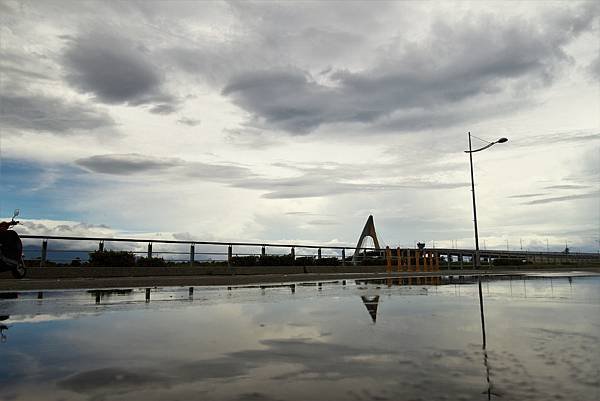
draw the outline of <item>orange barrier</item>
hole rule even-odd
[[[386,272],[391,273],[392,271],[392,257],[391,250],[389,246],[386,246],[385,254],[386,256]]]

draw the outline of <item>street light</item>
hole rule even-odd
[[[472,194],[473,212],[474,220],[475,242],[475,251],[474,268],[478,269],[480,266],[480,258],[479,251],[478,232],[476,206],[475,192],[474,185],[474,180],[473,165],[472,154],[489,148],[497,143],[504,143],[508,141],[508,139],[503,137],[494,142],[490,142],[485,146],[478,149],[472,150],[471,141],[471,135],[469,131],[468,135],[469,139],[469,150],[465,150],[464,152],[469,154],[470,166],[471,178]]]

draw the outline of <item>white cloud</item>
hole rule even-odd
[[[202,239],[339,241],[353,243],[367,215],[373,213],[387,241],[411,244],[414,239],[472,244],[468,162],[464,152],[467,131],[491,140],[505,135],[510,140],[474,157],[482,235],[491,244],[522,237],[540,243],[549,235],[557,243],[569,239],[595,250],[600,216],[596,203],[600,125],[599,81],[592,79],[598,61],[599,13],[597,3],[440,3],[353,3],[340,7],[339,3],[194,3],[82,2],[65,4],[60,2],[2,3],[2,152],[2,158],[51,170],[51,185],[22,188],[3,200],[3,209],[26,202],[26,195],[36,191],[39,208],[28,217],[48,220],[47,204],[59,205],[69,219],[104,224],[125,231],[188,233]],[[10,180],[18,172],[3,170],[3,180]]]

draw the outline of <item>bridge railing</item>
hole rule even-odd
[[[249,242],[202,241],[192,240],[177,240],[154,238],[126,238],[32,235],[21,235],[24,245],[25,260],[38,261],[42,266],[49,262],[68,264],[77,259],[84,262],[88,259],[88,255],[95,251],[127,251],[138,257],[154,258],[158,257],[164,258],[166,262],[174,262],[194,264],[204,262],[226,262],[230,264],[236,257],[253,256],[276,256],[291,255],[294,259],[304,257],[317,259],[334,258],[338,259],[340,264],[349,263],[354,253],[354,247],[339,245],[322,245],[295,243]],[[361,248],[361,251],[376,252],[376,248]],[[360,254],[361,260],[367,256]]]
[[[195,264],[217,262],[230,264],[240,257],[249,256],[278,256],[289,255],[294,259],[303,257],[316,259],[314,264],[318,264],[318,259],[335,258],[338,264],[386,264],[385,250],[373,248],[361,248],[359,253],[354,256],[355,247],[340,245],[322,245],[294,243],[246,242],[201,241],[185,239],[181,240],[154,238],[127,238],[31,235],[20,235],[24,242],[25,258],[31,263],[38,263],[42,266],[48,262],[71,264],[78,259],[82,263],[87,261],[91,252],[104,250],[127,251],[138,257],[154,258],[161,257],[167,262]],[[600,255],[591,253],[538,252],[495,250],[480,250],[482,267],[493,266],[497,260],[514,260],[518,262],[552,264],[579,263],[588,261],[600,263]],[[432,251],[440,261],[440,266],[448,268],[455,267],[463,268],[473,266],[474,249],[428,248],[422,251]],[[392,259],[397,260],[395,248],[392,248]]]

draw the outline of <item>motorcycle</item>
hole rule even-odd
[[[11,220],[7,222],[0,222],[0,271],[6,271],[10,270],[15,278],[22,279],[26,274],[26,270],[23,258],[23,248],[21,240],[17,232],[9,228],[20,223],[14,219],[19,215],[19,209],[16,209]]]

